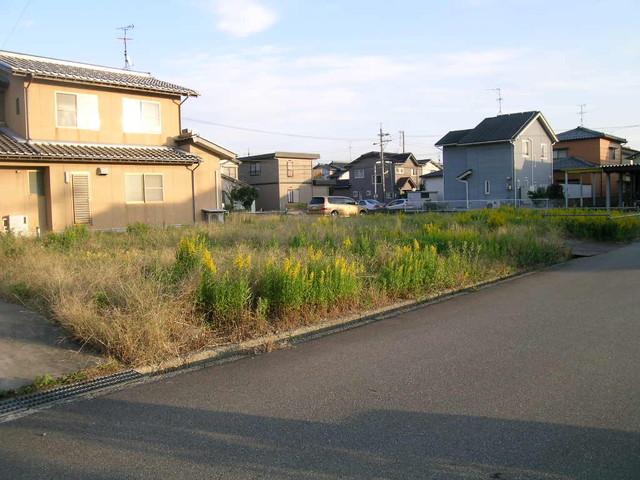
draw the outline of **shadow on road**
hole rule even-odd
[[[61,411],[25,418],[7,426],[24,432],[48,432],[41,452],[23,451],[18,444],[0,446],[2,462],[23,474],[27,470],[56,468],[56,458],[73,450],[75,456],[101,458],[97,471],[67,470],[65,478],[88,476],[99,478],[107,471],[109,478],[137,477],[136,459],[146,458],[143,470],[154,478],[174,477],[176,472],[155,469],[153,458],[170,468],[186,468],[209,472],[214,479],[216,472],[237,472],[241,478],[413,478],[456,479],[496,478],[507,479],[558,479],[575,478],[614,479],[633,478],[640,470],[640,433],[554,424],[457,415],[444,415],[376,409],[334,424],[128,402],[104,398],[92,401],[91,408],[71,406],[64,416]]]

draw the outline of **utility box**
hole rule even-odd
[[[11,233],[18,236],[25,236],[29,234],[28,218],[24,215],[10,215],[3,217],[3,230],[8,233]]]
[[[213,223],[215,222],[224,223],[225,219],[225,215],[229,212],[223,209],[202,209],[203,216],[203,220],[207,223]]]

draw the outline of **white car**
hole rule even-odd
[[[368,211],[375,211],[380,210],[384,208],[384,204],[383,204],[377,200],[373,199],[363,199],[365,200],[360,200],[359,199],[358,204],[363,207]]]
[[[393,212],[395,211],[416,210],[416,205],[412,204],[406,199],[396,199],[386,204],[384,208],[387,211]]]

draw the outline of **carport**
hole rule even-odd
[[[569,188],[569,175],[572,174],[591,174],[592,182],[594,186],[596,176],[600,175],[603,181],[605,189],[605,206],[608,210],[613,206],[620,208],[640,206],[640,164],[631,164],[617,164],[597,166],[593,165],[582,165],[573,167],[563,168],[564,176],[564,191],[567,192]],[[617,195],[612,196],[612,175],[616,176],[617,184]],[[595,206],[596,201],[594,188],[592,188],[592,204]],[[565,194],[565,207],[568,207],[569,198]],[[582,199],[580,197],[580,206],[583,206]]]

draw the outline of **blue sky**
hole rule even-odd
[[[93,1],[1,0],[0,45],[2,49],[121,67],[123,61],[116,26],[134,24],[130,52],[137,70],[149,71],[160,78],[195,88],[203,95],[184,104],[184,123],[212,140],[241,154],[280,150],[321,152],[323,161],[343,161],[371,149],[380,121],[394,139],[388,151],[399,151],[398,130],[406,131],[406,148],[422,157],[437,156],[433,143],[450,129],[468,128],[497,112],[494,87],[502,87],[505,112],[541,109],[557,132],[578,125],[578,104],[587,103],[585,125],[596,128],[640,125],[640,43],[637,38],[640,10],[638,1],[525,1],[519,0],[375,1],[245,0]],[[211,123],[335,139],[325,140],[264,134],[216,126]],[[640,148],[640,128],[608,128],[610,132],[628,139],[630,145]]]

